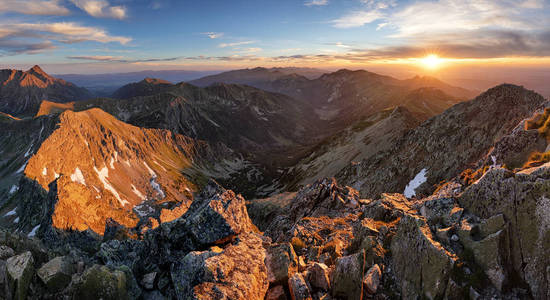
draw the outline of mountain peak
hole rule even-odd
[[[143,82],[151,84],[173,84],[170,82],[162,79],[147,77],[143,80]]]

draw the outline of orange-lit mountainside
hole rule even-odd
[[[234,70],[178,84],[154,77],[123,85],[106,98],[47,74],[37,65],[28,71],[1,70],[0,80],[0,299],[351,299],[550,299],[550,102],[541,95],[517,85],[502,84],[479,93],[445,83],[435,77],[417,76],[403,80],[362,70],[329,72],[303,68],[259,68]]]

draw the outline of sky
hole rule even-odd
[[[148,70],[186,69],[191,70],[220,70],[260,66],[293,66],[331,69],[344,68],[382,68],[390,66],[396,70],[416,66],[428,72],[436,69],[481,66],[520,66],[530,68],[546,68],[550,66],[550,0],[441,0],[437,1],[357,0],[250,0],[194,0],[0,0],[0,68],[26,68],[38,63],[51,73],[100,73]]]

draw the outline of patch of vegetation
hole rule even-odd
[[[548,162],[550,162],[550,151],[542,153],[537,151],[530,155],[528,161],[524,164],[522,168],[527,168],[536,167]]]

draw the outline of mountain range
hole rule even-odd
[[[417,76],[404,81],[366,71],[341,70],[329,73],[307,68],[257,68],[230,71],[183,83],[144,76],[102,97],[94,97],[88,90],[49,75],[36,66],[27,71],[1,70],[0,98],[0,290],[4,292],[0,299],[367,299],[544,299],[550,297],[550,161],[549,146],[550,102],[539,94],[513,84],[501,84],[479,94],[434,78]]]

